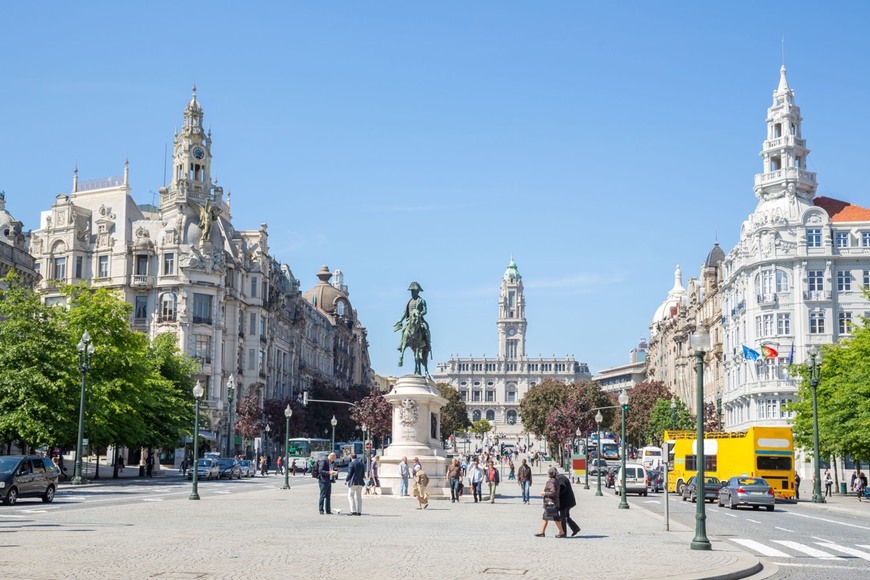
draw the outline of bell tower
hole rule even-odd
[[[510,360],[515,360],[525,357],[525,335],[527,323],[525,316],[525,305],[522,278],[512,257],[502,278],[499,302],[499,314],[497,325],[499,336],[499,358]]]

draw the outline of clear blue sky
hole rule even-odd
[[[309,289],[321,264],[344,270],[352,302],[369,333],[373,365],[380,374],[399,373],[393,323],[400,317],[412,279],[420,282],[428,302],[436,363],[454,354],[497,355],[496,315],[499,280],[512,255],[526,281],[529,356],[573,354],[595,371],[628,361],[628,351],[647,333],[651,316],[670,288],[675,264],[694,277],[717,237],[726,253],[735,245],[743,219],[754,209],[753,177],[759,170],[766,111],[778,81],[783,34],[790,83],[803,114],[809,168],[819,174],[819,193],[868,206],[870,70],[867,3],[762,2],[414,2],[279,3],[13,3],[3,7],[3,73],[0,85],[0,190],[6,190],[8,209],[31,230],[58,193],[69,193],[74,166],[83,180],[121,174],[128,156],[134,198],[144,204],[163,183],[164,156],[195,81],[213,136],[213,175],[231,193],[235,226],[247,230],[268,222],[272,251]]]

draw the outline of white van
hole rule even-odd
[[[658,467],[661,465],[663,460],[662,455],[662,451],[660,447],[644,447],[639,449],[637,459],[645,468],[650,469]]]
[[[647,477],[646,470],[643,465],[634,463],[627,463],[625,466],[625,484],[626,494],[631,493],[636,493],[644,496],[648,496],[647,485]],[[622,490],[623,472],[623,468],[620,466],[615,482],[615,491],[618,496]]]

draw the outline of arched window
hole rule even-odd
[[[479,410],[474,410],[472,413],[472,421],[476,421],[480,420],[481,416],[481,411]]]
[[[495,411],[491,409],[490,409],[486,411],[486,417],[487,421],[493,422],[495,419]]]
[[[160,306],[160,316],[162,321],[175,321],[177,312],[177,298],[175,293],[171,292],[168,292],[161,295]]]
[[[341,316],[342,317],[346,316],[347,312],[347,305],[343,300],[339,300],[336,304],[336,312],[337,316]]]
[[[511,425],[515,425],[517,421],[517,412],[513,410],[509,410],[506,415],[507,424]]]

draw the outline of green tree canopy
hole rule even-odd
[[[648,441],[657,446],[661,445],[663,441],[663,435],[665,431],[678,430],[690,430],[696,425],[685,403],[678,397],[674,396],[673,399],[669,398],[661,398],[657,400],[652,410],[648,427]],[[671,405],[671,399],[676,404],[672,414]]]
[[[520,403],[519,413],[526,430],[531,433],[540,436],[545,436],[547,431],[547,421],[551,411],[567,402],[573,390],[568,384],[548,379],[529,389]]]
[[[657,401],[662,398],[669,399],[672,394],[661,381],[652,381],[645,381],[636,385],[628,391],[629,399],[629,406],[626,415],[626,438],[640,447],[653,440],[653,432],[650,427],[651,415]],[[616,420],[621,422],[621,418],[617,415]]]
[[[441,433],[442,439],[446,439],[455,432],[464,432],[472,424],[468,417],[467,408],[465,402],[461,400],[459,393],[448,384],[444,383],[438,383],[437,388],[441,396],[445,398],[448,402],[441,410]]]
[[[491,430],[492,430],[492,426],[490,422],[484,418],[482,418],[473,422],[470,430],[474,433],[478,435],[483,436]]]

